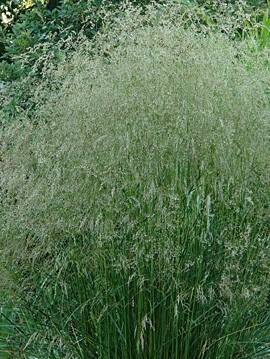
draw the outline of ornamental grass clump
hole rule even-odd
[[[129,358],[192,359],[266,358],[269,347],[269,128],[269,73],[247,55],[243,46],[239,50],[223,35],[196,34],[161,19],[153,20],[156,13],[132,16],[128,13],[109,35],[103,32],[97,40],[96,53],[89,44],[84,44],[70,62],[61,64],[55,74],[58,91],[47,93],[46,102],[40,105],[34,119],[14,123],[2,131],[1,165],[1,247],[17,287],[16,293],[17,303],[22,309],[24,319],[19,322],[23,331],[16,337],[24,351],[42,358]]]

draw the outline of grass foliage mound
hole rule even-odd
[[[269,137],[269,74],[241,49],[237,49],[224,36],[196,34],[157,18],[158,14],[148,13],[149,25],[145,26],[145,18],[132,14],[109,34],[100,34],[95,53],[87,43],[75,55],[71,62],[62,64],[54,75],[58,90],[47,94],[45,103],[40,105],[35,120],[18,122],[2,130],[1,167],[1,245],[4,250],[7,266],[11,266],[25,320],[21,319],[20,346],[41,358],[129,358],[192,359],[265,358],[270,328],[269,307]]]

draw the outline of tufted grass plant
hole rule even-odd
[[[1,178],[0,241],[4,260],[16,286],[17,305],[24,313],[18,322],[21,329],[13,339],[19,343],[21,356],[33,355],[38,358],[163,359],[193,359],[266,358],[269,347],[269,118],[270,111],[269,96],[270,74],[250,57],[247,67],[244,45],[239,49],[222,34],[204,36],[184,29],[160,18],[149,25],[145,19],[157,18],[151,11],[143,16],[128,10],[113,32],[101,34],[95,52],[87,42],[70,61],[61,64],[55,74],[58,92],[47,90],[46,102],[40,104],[34,119],[14,123],[1,131]]]

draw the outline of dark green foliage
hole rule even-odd
[[[26,66],[23,71],[27,74],[33,65],[43,54],[43,46],[47,51],[56,52],[55,56],[57,56],[57,49],[60,40],[62,41],[70,37],[76,36],[83,29],[83,33],[91,38],[96,32],[99,26],[99,20],[96,15],[96,9],[93,5],[93,1],[79,1],[73,2],[69,1],[62,4],[61,7],[50,11],[41,4],[37,4],[32,8],[19,14],[15,23],[11,25],[9,29],[4,29],[5,33],[4,43],[5,47],[5,51],[2,56],[2,60],[8,63],[15,63],[19,68],[23,61]],[[28,62],[24,61],[26,55]]]

